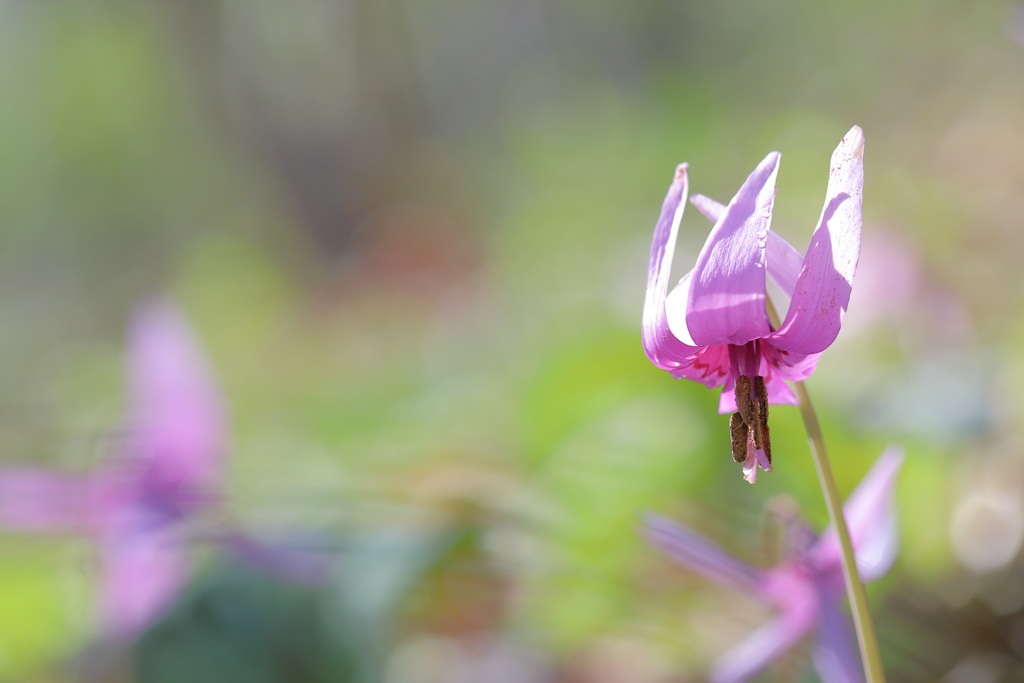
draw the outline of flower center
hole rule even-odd
[[[771,447],[768,420],[768,396],[764,376],[757,374],[760,364],[760,345],[758,339],[741,346],[730,345],[729,350],[731,364],[735,379],[735,399],[737,410],[730,418],[731,447],[734,461],[743,463],[744,478],[751,483],[755,483],[758,467],[771,473]]]

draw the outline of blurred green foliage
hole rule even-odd
[[[1006,3],[667,2],[437,3],[428,13],[409,2],[303,0],[286,14],[272,3],[49,0],[0,7],[0,377],[2,461],[84,470],[105,453],[121,416],[121,334],[132,305],[155,293],[169,294],[185,309],[208,350],[232,411],[234,433],[227,488],[232,518],[283,536],[370,538],[400,529],[427,540],[476,528],[472,555],[504,598],[483,629],[520,638],[566,679],[610,638],[650,645],[640,656],[694,675],[757,621],[756,607],[666,564],[635,533],[645,511],[670,513],[755,563],[761,559],[767,502],[789,495],[818,529],[827,519],[795,408],[772,408],[776,473],[748,487],[728,456],[727,418],[717,415],[718,392],[671,379],[644,359],[638,333],[651,229],[675,163],[689,160],[694,190],[725,201],[766,151],[783,152],[774,228],[803,250],[818,213],[831,150],[853,123],[867,134],[866,234],[892,234],[912,246],[922,276],[908,312],[872,321],[876,299],[850,311],[865,323],[824,356],[810,387],[817,398],[841,490],[848,493],[889,441],[909,451],[899,490],[903,547],[898,567],[871,591],[894,680],[935,680],[976,651],[951,636],[967,608],[977,617],[984,586],[1005,584],[962,568],[950,540],[950,516],[979,480],[976,464],[1006,457],[1006,481],[1021,486],[1020,253],[1024,47],[1012,41],[1014,6]],[[141,641],[136,653],[141,680],[345,680],[357,668],[338,654],[353,639],[329,628],[331,605],[361,579],[388,578],[340,561],[337,579],[321,594],[275,583],[209,560],[173,612]],[[94,643],[87,552],[79,541],[5,539],[0,561],[0,680],[71,680]],[[387,556],[399,583],[424,586],[463,556],[419,548]],[[443,629],[414,611],[388,604],[380,649]],[[710,226],[694,211],[685,216],[675,273],[691,264]],[[1010,625],[977,651],[1024,657]],[[872,406],[886,406],[888,421],[868,420]],[[920,614],[944,614],[924,628]],[[942,650],[932,669],[918,664]]]

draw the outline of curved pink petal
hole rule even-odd
[[[99,598],[100,619],[105,633],[118,639],[130,639],[138,635],[168,610],[188,577],[188,563],[180,535],[180,528],[141,508],[124,511],[113,520],[101,542],[103,574]]]
[[[731,362],[727,345],[692,346],[693,352],[682,364],[671,370],[672,376],[678,379],[687,379],[699,382],[710,388],[721,386],[725,383],[731,371]],[[686,306],[688,302],[689,284],[692,278],[692,272],[686,274],[669,294],[665,304],[667,321],[672,334],[676,339],[687,345],[692,343],[686,324]]]
[[[747,179],[712,230],[698,258],[690,288],[686,319],[688,328],[695,343],[700,345],[743,344],[751,340],[767,336],[771,331],[765,307],[765,251],[770,225],[775,183],[780,155],[772,151]]]
[[[657,515],[648,515],[642,532],[647,541],[666,556],[717,583],[735,588],[739,588],[757,592],[762,579],[762,572],[734,557],[718,546],[668,519]]]
[[[766,250],[767,273],[786,294],[791,297],[803,264],[803,257],[800,252],[774,231],[768,231]],[[717,223],[726,206],[699,193],[691,197],[690,201],[704,216]]]
[[[742,683],[750,679],[797,644],[817,623],[819,612],[819,601],[817,592],[809,579],[793,566],[785,566],[772,571],[763,590],[765,595],[781,609],[779,616],[760,627],[737,646],[724,655],[713,665],[707,679],[713,683]]]
[[[185,319],[172,307],[158,304],[149,306],[137,314],[130,335],[130,420],[136,447],[146,462],[147,469],[160,481],[172,486],[201,487],[213,485],[220,477],[220,459],[225,447],[225,418],[222,403],[204,357]]]
[[[775,232],[769,232],[766,248],[767,254],[767,273],[779,286],[787,296],[792,297],[805,259],[796,248]]]
[[[884,451],[844,505],[844,511],[861,577],[865,582],[874,580],[885,574],[891,566],[898,552],[899,538],[895,510],[895,481],[903,460],[903,451],[899,447],[891,446]],[[841,573],[841,553],[834,527],[830,526],[823,533],[809,553],[810,561],[822,574]]]
[[[770,405],[799,405],[799,400],[774,367],[769,370],[762,370],[766,385]]]
[[[717,223],[727,206],[705,195],[697,193],[691,196],[690,201],[698,211],[713,223]]]
[[[66,475],[42,469],[34,469],[25,467],[0,471],[0,528],[13,531],[42,532],[85,533],[94,531],[102,521],[102,512],[99,497],[99,482],[95,477]]]
[[[698,349],[682,342],[674,336],[669,326],[665,308],[672,262],[680,223],[684,211],[688,187],[688,166],[684,162],[676,168],[674,177],[664,201],[661,213],[655,228],[650,255],[648,278],[642,325],[642,342],[646,355],[655,366],[665,370],[673,370],[689,362],[690,358]]]
[[[786,318],[781,328],[767,339],[780,349],[807,353],[818,353],[828,347],[837,337],[849,301],[853,278],[859,257],[862,219],[863,165],[864,135],[859,127],[854,127],[841,142],[833,154],[825,204],[798,277]]]
[[[795,627],[779,617],[766,623],[760,627],[738,645],[717,660],[708,673],[708,682],[713,683],[743,683],[751,679],[797,644],[813,624],[800,624]]]
[[[804,354],[778,349],[767,343],[762,343],[762,351],[764,359],[782,379],[795,382],[804,380],[812,375],[821,354]]]

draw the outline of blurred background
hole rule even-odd
[[[0,19],[0,467],[32,466],[79,476],[104,463],[125,414],[125,331],[135,307],[156,294],[176,302],[196,331],[229,407],[231,433],[219,506],[203,528],[243,530],[271,544],[313,553],[328,566],[320,582],[295,582],[197,538],[190,542],[191,578],[165,613],[132,641],[111,641],[96,617],[96,545],[88,537],[5,530],[0,538],[0,681],[295,681],[663,683],[702,680],[708,665],[771,615],[754,597],[730,592],[659,556],[636,532],[648,510],[670,515],[752,563],[765,565],[772,509],[796,507],[816,530],[828,522],[797,410],[772,409],[775,472],[749,487],[729,456],[727,417],[717,415],[718,391],[671,379],[643,357],[639,328],[652,229],[676,162],[690,161],[692,190],[726,202],[767,151],[783,152],[773,227],[803,251],[821,209],[831,151],[854,123],[867,134],[864,247],[846,327],[811,381],[843,494],[851,490],[889,442],[908,451],[897,489],[902,543],[898,564],[869,590],[890,681],[1024,681],[1024,310],[1024,7],[1009,2],[908,2],[460,0],[1,0]],[[684,217],[675,274],[688,270],[711,226],[693,210]],[[812,681],[809,641],[762,679]]]

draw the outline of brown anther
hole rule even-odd
[[[763,451],[767,460],[771,464],[771,452],[770,431],[768,425],[768,393],[763,376],[755,376],[752,382],[750,377],[741,375],[735,379],[735,397],[737,412],[732,415],[730,421],[730,429],[733,459],[737,462],[744,462],[750,447]]]
[[[754,395],[756,400],[759,405],[759,417],[762,422],[767,423],[768,415],[768,395],[763,375],[754,377]]]
[[[753,427],[756,423],[752,393],[751,388],[751,379],[747,376],[742,375],[736,378],[734,394],[738,412],[739,412],[745,424],[749,427]]]
[[[749,429],[742,418],[741,413],[737,412],[732,414],[730,421],[730,428],[732,452],[732,456],[735,462],[744,462],[746,457]]]
[[[771,451],[770,432],[768,422],[768,395],[763,375],[754,377],[754,394],[758,407],[758,421],[754,431],[755,437],[755,443],[757,447],[763,449],[767,460],[770,464],[772,458]]]

